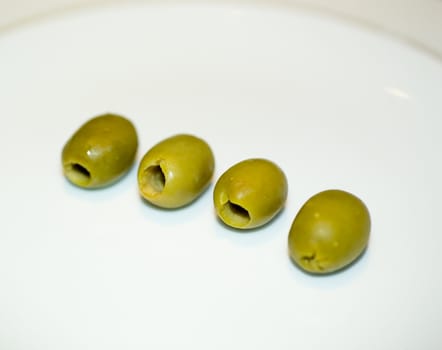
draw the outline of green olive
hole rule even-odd
[[[104,114],[91,119],[81,126],[71,137],[65,145],[62,151],[62,164],[65,177],[71,182],[79,187],[88,188],[97,188],[112,184],[120,178],[129,170],[135,159],[138,143],[138,137],[134,126],[129,120],[121,116],[113,114]]]
[[[289,253],[294,262],[305,271],[316,274],[323,274],[332,272],[342,269],[357,259],[365,249],[369,238],[371,223],[368,209],[360,199],[352,194],[341,190],[328,190],[319,193],[310,198],[302,207],[296,216],[291,226],[288,239]]]
[[[274,163],[267,159],[248,159],[240,162],[234,165],[221,175],[215,186],[213,196],[214,204],[216,212],[219,217],[226,225],[240,229],[245,229],[256,228],[265,224],[271,220],[282,208],[285,203],[288,192],[288,186],[286,177],[282,170]]]
[[[210,147],[205,141],[195,136],[187,134],[178,134],[163,140],[155,145],[145,154],[140,163],[138,171],[138,185],[141,196],[149,202],[157,206],[164,208],[178,208],[186,205],[193,201],[203,193],[210,183],[214,172],[214,156]]]

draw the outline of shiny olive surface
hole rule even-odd
[[[258,227],[267,223],[282,209],[287,197],[288,191],[288,185],[286,177],[282,170],[274,163],[266,159],[261,159],[257,158],[244,160],[230,167],[218,180],[215,186],[213,195],[214,205],[218,216],[226,225],[240,229],[249,229]]]
[[[311,197],[302,207],[296,216],[291,226],[288,239],[289,253],[294,262],[303,269],[311,273],[322,274],[336,271],[350,264],[363,252],[367,245],[369,237],[371,224],[369,212],[366,206],[359,198],[348,192],[340,190],[326,190]]]
[[[215,160],[211,149],[205,141],[193,135],[185,134],[179,134],[168,138],[156,144],[145,154],[140,163],[138,170],[138,185],[141,196],[154,205],[165,208],[178,208],[186,205],[193,201],[200,196],[210,183],[214,172]]]
[[[88,188],[96,188],[105,186],[114,183],[129,170],[135,159],[138,146],[138,139],[135,127],[132,122],[124,117],[113,114],[105,114],[93,118],[88,121],[79,128],[66,143],[62,151],[62,164],[65,177],[71,182],[79,187]]]

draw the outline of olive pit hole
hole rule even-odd
[[[163,171],[159,165],[154,165],[156,166],[151,166],[146,169],[144,174],[145,176],[145,187],[144,189],[149,192],[157,193],[161,193],[164,189],[166,181],[166,179]]]
[[[251,218],[249,213],[246,209],[239,205],[231,202],[232,201],[227,201],[224,205],[222,209],[223,216],[230,222],[231,222],[237,226],[241,227],[245,226],[249,223]]]
[[[303,261],[308,262],[315,260],[316,256],[316,252],[314,252],[310,254],[304,254],[301,258]]]
[[[90,182],[91,178],[91,175],[88,169],[80,164],[76,163],[69,163],[71,164],[67,164],[65,168],[66,172],[66,176],[74,183],[80,185],[86,185]]]

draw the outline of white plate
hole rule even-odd
[[[442,320],[439,217],[441,210],[442,62],[391,39],[313,13],[280,8],[226,5],[163,5],[133,4],[81,10],[14,29],[0,35],[0,137],[1,175],[0,188],[0,349],[8,349],[312,349],[441,349],[440,325]],[[266,157],[281,165],[289,180],[289,198],[283,212],[271,224],[248,234],[229,230],[216,220],[212,203],[212,186],[195,203],[181,210],[165,211],[146,205],[137,194],[136,165],[122,181],[104,190],[86,191],[70,185],[61,175],[60,152],[67,138],[88,118],[109,111],[122,114],[134,121],[141,139],[137,162],[152,144],[175,133],[190,132],[208,140],[216,155],[216,178],[232,164],[249,157]],[[354,193],[366,202],[372,217],[372,235],[367,253],[352,267],[332,276],[316,277],[301,272],[287,257],[287,237],[290,224],[302,204],[312,195],[327,188],[340,188]]]

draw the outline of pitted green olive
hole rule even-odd
[[[296,216],[291,226],[288,239],[289,253],[294,262],[303,269],[311,273],[322,274],[336,271],[350,264],[363,252],[367,245],[371,226],[370,216],[367,208],[361,200],[352,194],[341,190],[328,190],[319,193],[310,198],[302,207]]]
[[[138,143],[138,137],[134,126],[131,121],[121,116],[113,114],[104,114],[91,119],[81,126],[66,143],[62,151],[62,164],[65,177],[71,182],[79,187],[88,188],[95,188],[105,186],[113,183],[121,177],[129,170],[135,159]]]
[[[222,221],[229,226],[240,229],[247,229],[259,227],[267,223],[282,209],[287,197],[288,191],[288,185],[286,177],[282,170],[274,163],[267,159],[249,159],[239,162],[228,169],[218,180],[215,186],[213,196],[215,209],[217,214]]]
[[[138,185],[141,196],[154,205],[165,208],[176,208],[184,206],[193,201],[203,193],[210,183],[214,172],[214,156],[210,147],[204,140],[195,136],[186,134],[180,134],[168,138],[158,143],[154,146],[145,154],[140,163],[138,170]]]

